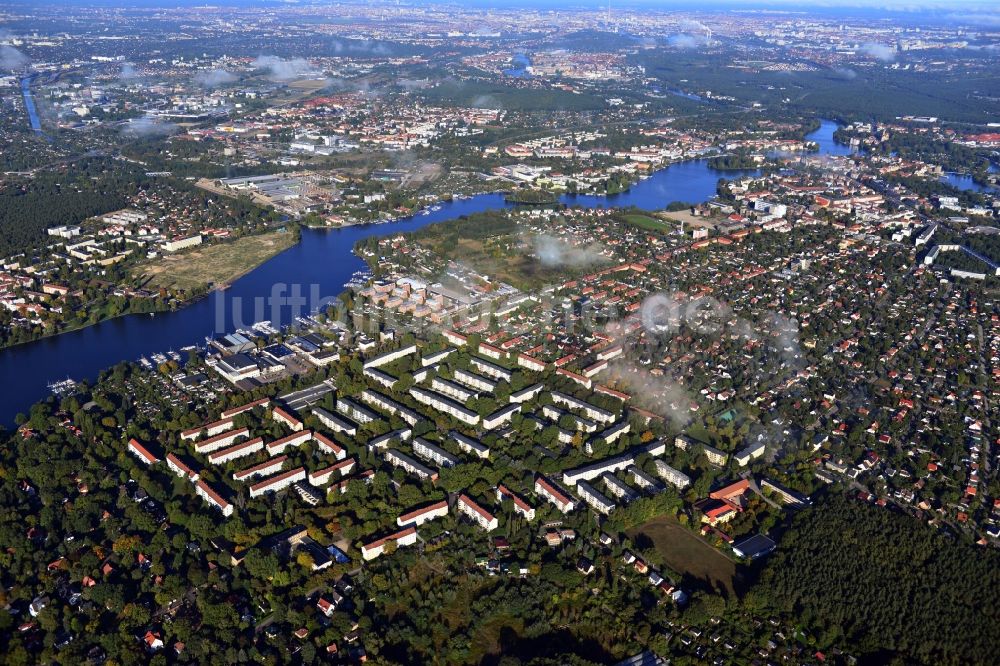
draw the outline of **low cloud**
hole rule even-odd
[[[503,105],[498,99],[491,95],[479,95],[471,101],[471,105],[473,108],[486,109],[502,109]]]
[[[944,19],[963,25],[972,25],[970,26],[993,28],[1000,27],[1000,13],[977,13],[954,13],[946,15]]]
[[[766,329],[770,339],[770,343],[786,370],[799,370],[804,364],[799,341],[799,333],[800,327],[797,320],[778,313],[771,313],[766,322]]]
[[[891,46],[875,43],[870,43],[864,45],[861,49],[861,53],[871,57],[882,62],[893,62],[896,58],[896,50]]]
[[[4,45],[0,47],[0,68],[8,70],[17,70],[26,66],[30,63],[30,59],[24,53],[12,46]]]
[[[386,56],[391,55],[391,49],[384,44],[372,42],[367,40],[345,40],[333,39],[330,44],[334,54],[338,55],[347,54],[356,54]]]
[[[321,77],[321,72],[315,68],[304,58],[285,59],[275,56],[261,56],[253,61],[253,67],[258,70],[263,70],[269,78],[279,81],[287,81],[299,79]]]
[[[412,92],[413,91],[425,89],[432,86],[432,81],[429,79],[399,79],[395,83],[404,90]]]
[[[839,78],[846,80],[854,80],[857,76],[857,72],[850,68],[843,67],[839,67],[832,70],[833,73]]]
[[[619,385],[635,396],[636,403],[651,412],[666,419],[676,428],[685,428],[691,421],[694,413],[691,408],[697,406],[697,402],[685,387],[664,375],[655,376],[649,371],[627,362],[615,362],[610,365],[606,377],[612,379],[611,383]]]
[[[608,258],[604,253],[604,248],[597,244],[590,244],[583,246],[576,246],[556,237],[542,234],[532,237],[532,248],[540,263],[547,268],[568,267],[579,268],[608,262]]]
[[[708,42],[706,37],[699,35],[694,35],[686,33],[682,33],[670,36],[667,41],[668,45],[678,49],[693,49],[705,46]]]
[[[212,88],[220,86],[236,81],[237,77],[226,70],[217,68],[210,70],[200,71],[196,73],[193,79],[196,84],[208,88]]]

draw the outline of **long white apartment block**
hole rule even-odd
[[[402,428],[374,437],[367,442],[366,447],[371,451],[386,448],[391,444],[404,442],[411,440],[413,430],[409,428]]]
[[[417,346],[414,344],[382,354],[365,362],[363,368],[376,368],[393,363],[398,360],[406,357],[417,352]]]
[[[490,448],[478,440],[464,435],[455,430],[449,432],[449,438],[456,442],[457,445],[463,452],[471,454],[483,459],[488,459],[490,455]]]
[[[386,388],[391,389],[398,380],[398,378],[383,371],[376,368],[371,367],[363,369],[363,375],[368,378]]]
[[[195,484],[195,492],[200,496],[208,503],[222,512],[223,516],[228,517],[232,515],[234,510],[232,504],[226,500],[216,491],[203,480],[199,479]]]
[[[222,433],[198,442],[194,446],[195,452],[206,454],[229,446],[235,443],[238,439],[249,436],[250,432],[248,428],[244,427]]]
[[[563,471],[562,482],[568,486],[576,485],[580,480],[593,480],[605,473],[614,473],[626,469],[634,464],[639,455],[647,453],[654,457],[662,455],[665,450],[665,443],[661,440],[637,446],[621,453],[586,465]]]
[[[258,437],[211,453],[207,457],[208,462],[215,465],[222,464],[237,459],[248,456],[264,449],[263,438]]]
[[[423,419],[420,414],[386,395],[370,389],[366,389],[361,395],[361,399],[367,404],[391,415],[396,416],[407,423],[412,426]]]
[[[338,412],[361,424],[366,424],[379,420],[379,415],[353,400],[349,398],[338,398],[336,408]]]
[[[166,455],[167,465],[177,476],[191,480],[193,482],[198,480],[200,474],[185,463],[177,456],[171,452]]]
[[[341,477],[349,474],[356,464],[353,457],[339,461],[333,465],[309,473],[307,478],[309,483],[315,486],[322,486],[328,484],[332,479],[336,475]]]
[[[458,350],[449,347],[443,350],[429,354],[423,355],[420,360],[421,366],[425,367],[437,364],[443,361]]]
[[[346,417],[332,413],[320,407],[313,407],[312,412],[323,425],[333,431],[350,436],[356,436],[358,427],[356,423]]]
[[[477,390],[440,377],[436,377],[432,379],[431,388],[451,398],[464,403],[470,399],[479,395]]]
[[[343,460],[347,455],[346,450],[336,442],[324,434],[318,432],[313,434],[313,438],[316,442],[318,450],[322,453],[332,455],[338,460]]]
[[[288,460],[288,456],[283,455],[275,458],[270,459],[264,462],[236,472],[232,475],[234,480],[244,482],[254,478],[270,476],[281,470],[284,464]]]
[[[313,439],[313,432],[309,429],[280,438],[265,445],[269,455],[274,455],[282,453],[290,446],[296,447],[301,446]]]
[[[403,527],[410,525],[419,526],[431,520],[448,515],[449,511],[448,500],[442,500],[427,506],[409,511],[401,515],[397,519],[397,525]]]
[[[485,375],[495,379],[510,382],[513,375],[512,371],[499,365],[478,357],[472,357],[469,364]]]
[[[413,450],[416,455],[424,459],[437,464],[442,467],[453,467],[461,462],[459,458],[453,455],[439,446],[422,438],[418,437],[413,440],[412,445]]]
[[[521,409],[521,404],[514,403],[501,408],[489,415],[483,418],[482,423],[482,427],[487,430],[494,430],[508,424],[512,418],[514,414],[519,413]]]
[[[536,399],[544,389],[544,384],[539,383],[518,391],[511,393],[509,400],[512,403],[523,403]]]
[[[407,546],[416,543],[418,537],[416,527],[409,526],[393,534],[372,541],[362,545],[361,550],[362,556],[364,560],[369,561],[378,557],[385,552],[385,548],[388,543],[393,542],[398,547]]]
[[[498,383],[475,373],[462,369],[456,369],[453,375],[455,381],[482,392],[491,393],[495,392]]]
[[[551,395],[554,403],[575,410],[581,411],[589,418],[602,423],[609,424],[614,422],[617,418],[614,413],[596,406],[567,394],[557,391],[551,391]]]
[[[403,453],[395,449],[390,449],[385,450],[384,458],[390,465],[401,468],[422,480],[436,481],[438,476],[436,471],[420,463]]]
[[[552,503],[563,513],[568,513],[574,510],[576,503],[573,498],[554,483],[540,474],[535,480],[534,489],[535,494],[540,496]]]
[[[287,487],[296,482],[305,480],[306,476],[306,472],[303,467],[299,467],[262,480],[250,487],[249,495],[252,499],[270,492],[277,492]]]
[[[473,500],[463,493],[460,496],[457,502],[457,507],[460,512],[471,519],[486,531],[492,531],[498,527],[498,519],[491,513],[486,510]]]
[[[433,391],[413,386],[410,390],[410,394],[419,402],[434,408],[441,412],[448,414],[461,421],[470,425],[478,425],[480,421],[479,415],[475,412],[465,407],[452,399]]]
[[[501,502],[505,499],[510,499],[513,504],[515,512],[521,515],[529,521],[534,520],[536,514],[535,509],[525,500],[502,484],[496,487],[497,502]]]
[[[206,437],[211,437],[224,432],[232,427],[233,423],[233,418],[225,418],[184,431],[183,430],[180,436],[183,441],[193,441],[198,439],[204,430]]]
[[[576,488],[579,495],[587,504],[600,513],[607,515],[613,511],[616,505],[612,500],[599,491],[586,481],[581,480],[577,484]]]

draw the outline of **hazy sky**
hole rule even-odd
[[[806,13],[830,14],[839,11],[901,13],[927,12],[949,17],[953,20],[962,20],[963,15],[974,14],[977,22],[1000,26],[1000,0],[611,0],[612,9],[647,8],[687,10],[727,10],[778,9]],[[251,6],[269,6],[327,4],[333,0],[0,0],[0,4],[21,5],[47,5],[143,7],[171,7],[196,5]],[[608,0],[428,0],[403,0],[402,4],[453,4],[486,8],[522,7],[572,9],[592,9],[596,7],[607,7]],[[364,0],[345,0],[349,4],[363,4]]]

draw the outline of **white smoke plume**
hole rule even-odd
[[[144,116],[131,120],[122,126],[122,134],[130,137],[139,138],[144,138],[162,136],[166,136],[177,132],[179,128],[175,124],[168,122],[159,120],[151,116]]]
[[[799,342],[799,325],[797,320],[778,313],[772,313],[766,322],[767,330],[770,339],[770,343],[786,369],[797,370],[803,365],[803,359]]]
[[[625,362],[617,362],[610,365],[605,377],[611,379],[613,383],[625,387],[626,391],[634,395],[638,405],[666,419],[676,428],[684,428],[691,422],[697,403],[685,388],[666,376],[655,376],[647,370]]]
[[[875,43],[864,44],[860,52],[882,62],[893,62],[896,58],[896,50],[892,47],[887,45]]]
[[[425,89],[432,86],[432,81],[429,79],[400,79],[395,83],[404,90],[410,92]]]
[[[681,21],[678,26],[680,32],[668,38],[668,45],[680,49],[693,49],[711,44],[711,29],[704,24],[698,21],[685,19]]]
[[[682,33],[670,36],[667,41],[670,46],[680,49],[693,49],[698,48],[706,44],[707,40],[703,37],[699,35],[693,35],[686,33]]]
[[[119,80],[124,81],[131,81],[140,78],[140,74],[132,63],[125,62],[122,66],[119,75]]]
[[[279,81],[288,81],[321,76],[321,72],[315,68],[304,58],[285,59],[275,56],[260,56],[253,61],[254,69],[263,70],[269,78]]]
[[[854,80],[857,76],[857,72],[852,69],[843,67],[839,67],[832,70],[835,75],[839,78],[847,80]]]
[[[590,244],[583,246],[575,246],[561,239],[545,234],[532,237],[532,250],[542,265],[549,268],[564,267],[580,268],[605,263],[609,260],[603,247],[598,244]]]
[[[30,59],[24,53],[12,46],[6,45],[0,46],[0,69],[11,70],[17,70],[26,66],[30,63]]]
[[[196,73],[193,79],[196,84],[208,88],[212,88],[220,86],[236,81],[238,77],[223,69],[216,68],[216,69],[200,71]]]
[[[360,54],[385,56],[391,55],[391,50],[388,46],[364,40],[343,40],[333,39],[331,42],[331,47],[334,53],[338,55],[347,54]]]
[[[471,107],[479,109],[502,109],[503,107],[502,103],[495,97],[487,94],[488,95],[480,95],[473,99],[471,103]]]

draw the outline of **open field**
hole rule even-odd
[[[660,214],[661,216],[684,224],[685,229],[696,228],[713,228],[719,220],[718,218],[713,219],[709,217],[693,215],[689,210],[665,212]]]
[[[525,254],[514,257],[493,255],[484,239],[461,237],[454,244],[447,239],[436,239],[423,242],[436,254],[462,262],[476,270],[521,289],[538,288],[546,283],[546,270]]]
[[[273,256],[295,244],[295,235],[288,232],[273,232],[266,234],[244,237],[231,242],[196,247],[176,255],[169,255],[141,264],[134,269],[134,274],[144,276],[149,279],[148,288],[166,288],[180,290],[189,290],[203,286],[218,287],[229,284]]]
[[[635,541],[643,535],[649,539],[671,569],[696,580],[707,589],[716,591],[731,597],[735,595],[736,564],[718,550],[678,523],[675,518],[668,516],[661,516],[628,531],[628,535]]]
[[[627,222],[631,225],[644,229],[653,231],[666,232],[672,231],[675,227],[672,223],[666,222],[647,215],[635,213],[637,214],[629,214],[625,216]]]

